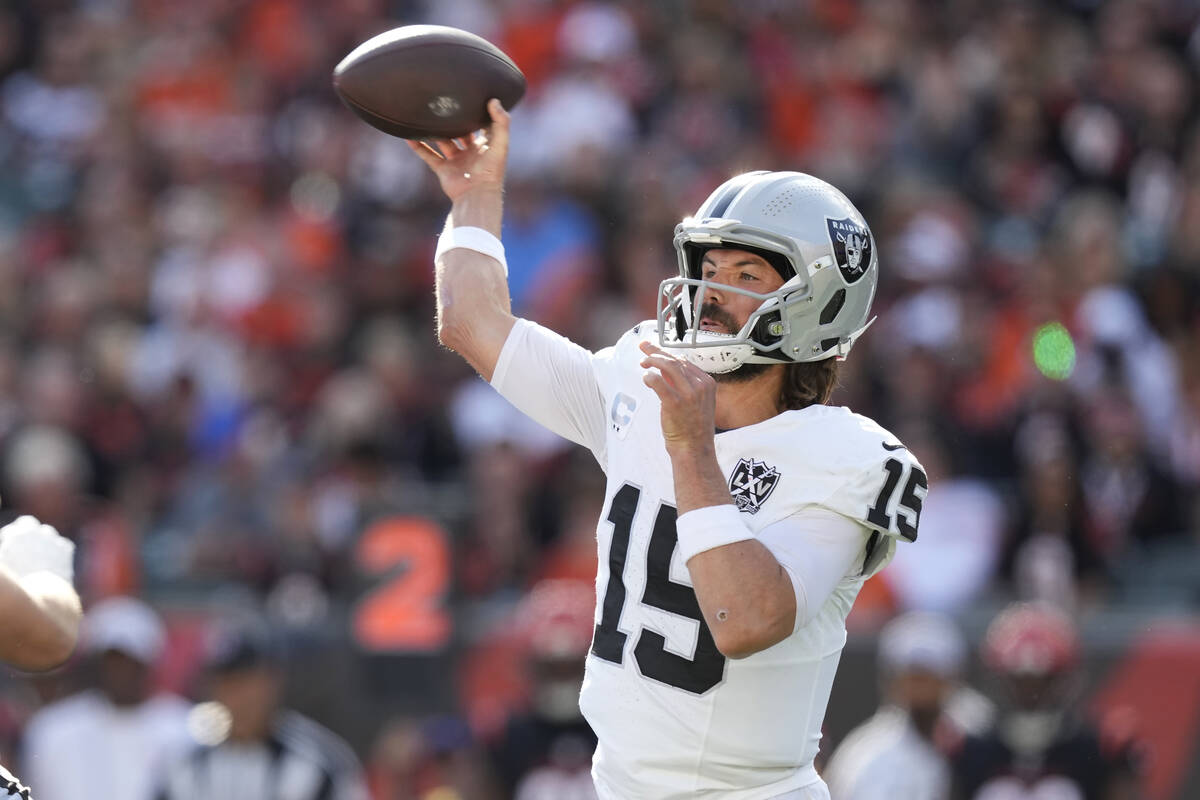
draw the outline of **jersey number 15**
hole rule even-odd
[[[662,634],[644,627],[640,630],[632,652],[642,676],[700,695],[720,684],[724,676],[725,658],[717,648],[710,630],[704,620],[693,587],[671,580],[669,575],[671,559],[677,543],[676,508],[664,503],[659,505],[647,552],[646,581],[641,603],[699,622],[694,656],[690,659],[666,650],[666,639]],[[607,518],[614,526],[609,552],[609,577],[601,603],[601,619],[594,632],[592,652],[597,657],[616,664],[623,663],[627,634],[618,628],[626,597],[626,589],[623,577],[634,519],[641,493],[637,487],[626,483],[614,495]]]
[[[890,458],[883,465],[887,476],[873,506],[867,510],[867,521],[883,530],[894,530],[910,542],[916,541],[924,496],[928,489],[926,473],[914,464],[909,471],[909,475],[897,504],[894,518],[886,512],[905,470],[905,465],[898,459]]]

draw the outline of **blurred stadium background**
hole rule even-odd
[[[167,620],[170,642],[156,674],[159,686],[197,699],[203,632],[212,619],[249,610],[267,617],[289,642],[292,704],[347,737],[367,765],[379,798],[400,798],[412,774],[441,775],[471,799],[470,774],[503,769],[505,721],[528,708],[539,676],[524,669],[529,652],[583,653],[590,620],[571,611],[593,574],[602,476],[586,455],[522,420],[434,339],[430,263],[446,206],[416,158],[342,109],[329,87],[331,67],[361,40],[394,25],[430,21],[463,27],[495,41],[525,70],[531,89],[515,114],[505,235],[515,309],[595,349],[653,312],[657,282],[674,271],[672,226],[727,175],[750,168],[804,169],[843,187],[869,218],[882,253],[877,323],[847,363],[838,400],[894,429],[928,466],[932,481],[920,538],[861,595],[826,726],[831,746],[875,707],[874,637],[882,623],[906,608],[951,612],[974,643],[994,613],[1012,598],[1039,598],[1064,607],[1080,622],[1087,656],[1088,702],[1096,712],[1126,709],[1148,747],[1148,799],[1200,798],[1200,492],[1200,8],[1184,0],[958,0],[936,4],[907,0],[621,0],[35,0],[0,9],[0,483],[6,515],[32,512],[76,540],[84,603],[123,593],[143,597]],[[84,659],[47,677],[3,676],[0,748],[13,763],[29,715],[88,681]]]

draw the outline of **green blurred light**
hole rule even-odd
[[[1054,380],[1065,380],[1072,374],[1076,360],[1076,350],[1070,334],[1062,324],[1056,322],[1043,325],[1035,332],[1032,343],[1034,364],[1043,375]]]

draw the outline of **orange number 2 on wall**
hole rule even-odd
[[[375,523],[364,532],[357,545],[356,556],[359,567],[368,575],[383,581],[382,585],[370,591],[353,609],[353,629],[357,642],[365,649],[376,652],[434,652],[445,646],[451,635],[452,621],[443,604],[450,578],[450,554],[445,532],[430,520],[417,517],[391,517]]]

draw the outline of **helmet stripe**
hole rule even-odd
[[[728,181],[718,189],[719,193],[714,200],[711,209],[700,208],[700,216],[704,218],[721,218],[739,193],[757,177],[766,173],[766,171],[753,171],[738,176]]]

